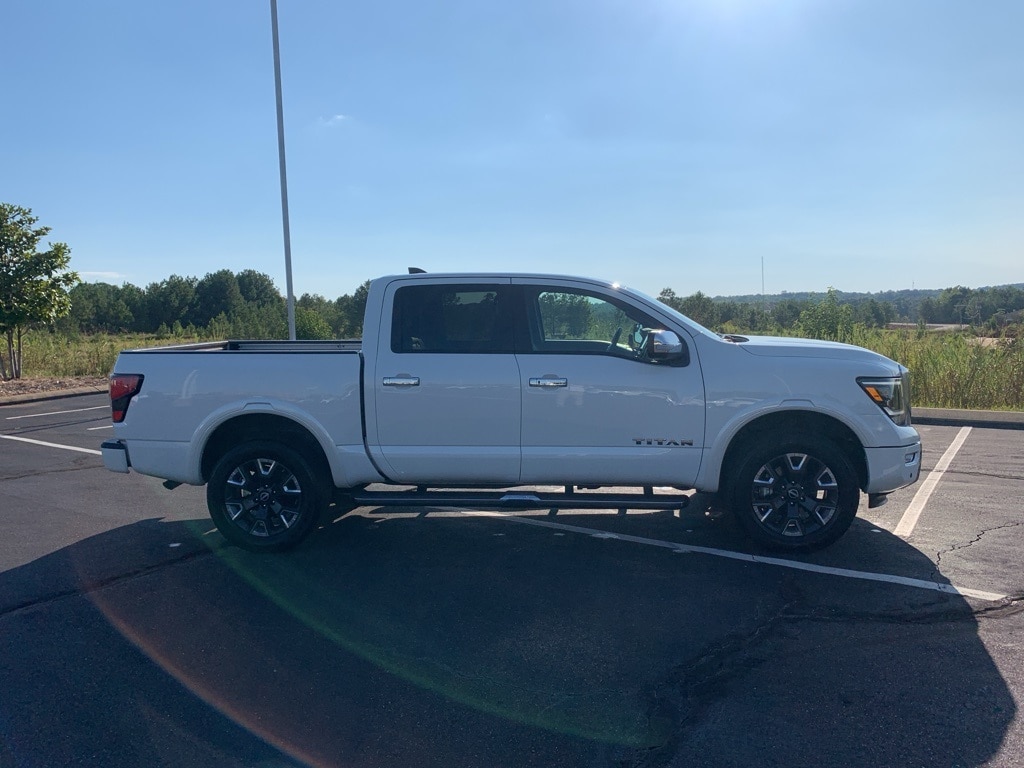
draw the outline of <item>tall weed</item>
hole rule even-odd
[[[69,336],[53,333],[37,331],[26,334],[23,352],[23,369],[27,377],[48,377],[65,378],[91,376],[104,376],[110,373],[121,350],[175,343],[183,343],[200,340],[194,336],[162,337],[154,335],[132,334],[115,335],[99,334]]]
[[[853,334],[852,343],[871,349],[903,364],[911,370],[912,402],[917,406],[997,410],[1024,410],[1024,346],[1020,339],[1010,338],[984,340],[957,333],[928,333],[911,330],[858,329]]]

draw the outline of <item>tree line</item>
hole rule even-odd
[[[131,284],[79,283],[69,290],[69,313],[55,321],[56,330],[68,334],[137,332],[167,337],[287,338],[286,302],[269,275],[250,269],[236,273],[224,268],[200,278],[175,275],[141,288]],[[1024,290],[1014,286],[974,289],[957,286],[920,298],[909,316],[900,312],[895,303],[864,295],[854,300],[831,288],[823,295],[800,299],[774,296],[762,301],[737,301],[713,299],[700,291],[682,298],[669,287],[662,290],[657,299],[713,330],[735,333],[796,332],[813,337],[844,338],[855,325],[876,329],[895,322],[971,325],[976,331],[998,335],[1020,324],[1024,313]],[[296,336],[306,339],[356,338],[360,336],[369,280],[350,293],[331,300],[319,294],[304,294],[296,300]]]
[[[127,283],[120,286],[104,283],[79,283],[69,290],[70,311],[55,323],[56,330],[67,334],[118,333],[134,332],[162,336],[213,336],[243,338],[288,338],[286,302],[269,276],[250,268],[237,273],[222,268],[201,278],[175,275],[141,288]],[[361,336],[368,281],[351,293],[330,300],[318,294],[304,294],[296,300],[296,336],[305,339],[353,338]]]
[[[699,291],[687,297],[681,297],[668,287],[659,294],[659,300],[709,328],[723,332],[797,332],[814,337],[822,326],[841,328],[857,325],[867,328],[881,328],[893,323],[968,325],[977,332],[992,335],[1019,335],[1024,318],[1024,287],[1012,286],[972,289],[958,286],[937,291],[909,291],[891,301],[864,294],[844,294],[830,287],[824,296],[809,295],[805,298],[793,298],[783,294],[755,300],[750,296],[740,301],[710,297]]]

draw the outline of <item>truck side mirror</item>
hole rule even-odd
[[[685,349],[679,337],[675,332],[668,330],[652,330],[647,340],[646,349],[648,359],[661,362],[683,361],[685,357]]]

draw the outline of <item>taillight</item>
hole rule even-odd
[[[124,419],[132,397],[139,393],[144,379],[142,374],[111,374],[109,381],[109,388],[112,410],[112,418],[114,423],[121,423]]]

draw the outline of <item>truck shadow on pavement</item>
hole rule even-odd
[[[0,574],[0,731],[0,765],[489,766],[815,766],[980,765],[996,757],[1016,712],[1013,696],[981,640],[973,608],[960,596],[881,583],[861,582],[500,520],[436,514],[402,516],[362,510],[327,523],[302,548],[282,555],[256,555],[226,546],[207,521],[169,522],[146,520],[92,537]],[[622,517],[581,513],[556,518],[573,526],[660,539],[673,535],[720,547],[743,546],[730,524],[657,515]],[[869,540],[874,556],[926,574],[931,561],[891,534],[853,530],[848,547]]]

